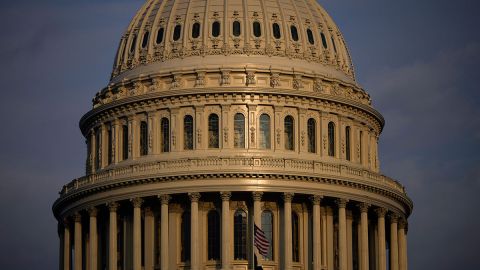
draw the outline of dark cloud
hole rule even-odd
[[[480,263],[476,257],[480,223],[476,208],[480,202],[480,154],[480,96],[476,82],[479,73],[480,43],[478,12],[480,1],[455,1],[434,0],[416,1],[346,0],[330,1],[321,2],[341,28],[351,52],[356,68],[358,81],[371,93],[376,108],[385,116],[387,123],[381,138],[380,147],[382,172],[403,182],[416,205],[410,219],[409,242],[410,269],[480,269]],[[83,173],[85,156],[84,142],[78,127],[78,119],[90,108],[93,95],[107,83],[120,36],[142,0],[31,1],[0,1],[0,22],[4,27],[0,44],[0,79],[2,83],[0,105],[1,129],[0,136],[0,204],[3,210],[0,225],[0,269],[53,269],[58,267],[58,244],[55,221],[50,209],[62,185]]]

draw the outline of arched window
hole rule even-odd
[[[315,153],[316,151],[316,123],[315,119],[311,118],[307,121],[308,148],[308,151],[311,153]]]
[[[363,159],[363,131],[360,131],[359,134],[359,149],[360,163],[362,163]]]
[[[332,157],[336,156],[335,155],[335,125],[333,122],[329,122],[328,125],[328,155]]]
[[[190,247],[191,243],[190,238],[191,238],[190,219],[190,212],[184,211],[181,217],[181,232],[180,239],[181,243],[180,248],[181,261],[184,262],[190,261]]]
[[[200,35],[200,24],[201,23],[195,22],[192,27],[192,38],[198,38]]]
[[[247,216],[244,210],[237,210],[234,215],[234,260],[247,260]]]
[[[194,138],[193,140],[194,135],[193,118],[191,115],[186,115],[184,118],[184,150],[193,150]]]
[[[307,34],[308,40],[311,45],[314,45],[315,43],[313,34],[311,30],[312,29],[307,29]]]
[[[145,48],[147,46],[149,39],[149,33],[150,32],[146,31],[143,36],[142,43],[142,48]]]
[[[239,113],[236,113],[234,117],[234,147],[237,148],[245,148],[245,118],[243,114]]]
[[[273,214],[270,210],[266,210],[262,212],[261,219],[261,228],[264,232],[265,236],[269,242],[270,243],[269,248],[267,254],[267,256],[264,256],[264,259],[269,261],[273,261],[273,245],[274,247],[273,238]]]
[[[214,37],[218,37],[220,35],[221,27],[220,22],[218,21],[214,21],[212,24],[212,36]]]
[[[156,40],[156,44],[159,44],[163,42],[164,32],[164,28],[162,27],[158,30]]]
[[[220,220],[218,212],[214,210],[209,211],[207,218],[208,220],[208,260],[219,260],[220,258]]]
[[[258,21],[254,21],[253,24],[253,33],[255,37],[260,37],[261,35],[261,26],[259,22]]]
[[[123,160],[129,159],[128,158],[128,150],[129,140],[128,131],[128,127],[127,125],[123,125],[122,128],[122,156]]]
[[[234,36],[237,37],[241,35],[241,25],[239,21],[234,21],[232,27],[232,31]]]
[[[108,158],[107,157],[109,166],[112,162],[112,156],[113,152],[112,145],[113,141],[112,143],[113,136],[112,138],[112,127],[110,127],[109,126],[107,135],[108,137],[107,146],[108,152],[107,150]]]
[[[328,44],[327,43],[326,38],[323,32],[320,33],[323,47],[326,49],[328,48]]]
[[[337,53],[337,50],[335,42],[333,36],[331,38],[332,43],[335,53]]]
[[[136,45],[136,41],[137,39],[136,35],[134,36],[133,37],[130,48],[130,53],[133,53],[135,49]]]
[[[219,148],[219,118],[217,114],[210,114],[208,120],[208,136],[209,148]]]
[[[298,33],[296,26],[292,25],[291,24],[291,28],[290,26],[292,40],[297,41],[299,40]]]
[[[292,212],[292,258],[293,262],[299,262],[300,260],[300,237],[299,232],[300,234],[299,227],[299,218],[297,214],[298,213]]]
[[[270,149],[271,147],[271,139],[270,116],[267,114],[263,114],[260,116],[259,127],[260,134],[259,139],[259,148],[264,149]]]
[[[351,160],[351,154],[350,150],[351,146],[350,139],[350,128],[348,125],[345,129],[345,146],[346,160]]]
[[[180,39],[181,33],[181,26],[182,25],[178,24],[174,27],[173,35],[173,39],[174,41],[178,41]]]
[[[140,126],[140,154],[141,156],[149,154],[148,153],[148,127],[147,122],[143,121],[141,121]]]
[[[101,133],[100,129],[97,129],[95,132],[95,167],[97,170],[101,168],[101,156],[100,158],[101,152]]]
[[[285,148],[287,150],[294,150],[294,121],[293,117],[289,115],[290,116],[286,116],[284,120],[284,130]]]
[[[161,120],[161,152],[169,152],[170,140],[170,136],[169,119],[165,117],[164,116]]]
[[[272,27],[273,33],[273,37],[274,35],[275,39],[279,39],[281,38],[281,34],[280,27],[278,23],[273,23]]]

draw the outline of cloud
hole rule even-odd
[[[444,51],[427,61],[418,61],[396,68],[384,68],[366,80],[367,90],[371,93],[376,107],[386,117],[386,126],[381,137],[380,154],[383,171],[404,183],[415,204],[413,214],[410,219],[411,229],[409,233],[410,263],[417,269],[471,269],[475,265],[479,265],[476,255],[476,246],[480,239],[480,234],[476,232],[480,224],[480,217],[475,214],[480,201],[478,194],[480,190],[480,157],[477,152],[480,148],[479,132],[480,128],[480,94],[473,79],[480,73],[477,64],[480,60],[480,43],[471,43],[456,50]]]

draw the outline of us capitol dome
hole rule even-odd
[[[110,82],[94,96],[92,109],[80,119],[80,128],[87,145],[86,174],[65,184],[53,206],[60,238],[60,268],[66,270],[184,270],[246,270],[258,265],[267,270],[387,270],[407,270],[407,219],[414,206],[400,183],[380,173],[378,142],[384,123],[382,115],[372,107],[369,94],[357,84],[351,59],[342,34],[325,10],[314,0],[148,0],[139,10],[121,38]],[[265,245],[259,248],[254,237],[255,224],[259,228]]]

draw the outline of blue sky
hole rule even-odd
[[[480,77],[480,15],[480,2],[473,0],[443,1],[320,0],[342,30],[354,62],[358,81],[371,94],[374,105],[386,118],[386,125],[380,139],[380,160],[383,173],[402,182],[415,204],[409,227],[409,269],[480,269],[478,254],[480,211],[480,93],[477,81]],[[119,38],[143,0],[21,1],[3,0],[0,4],[0,23],[4,26],[0,44],[0,122],[0,204],[3,212],[0,221],[0,269],[55,269],[58,264],[58,244],[55,220],[50,209],[62,185],[84,173],[85,151],[84,139],[78,128],[78,120],[91,106],[91,100],[95,93],[107,84]]]

